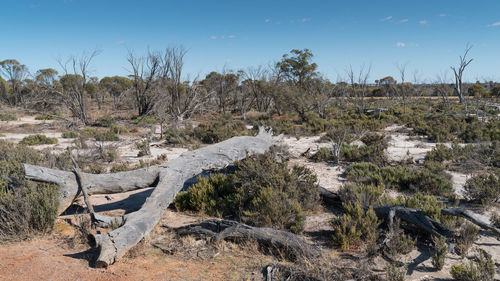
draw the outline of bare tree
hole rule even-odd
[[[64,75],[59,79],[63,88],[59,91],[55,90],[55,92],[69,108],[73,115],[86,125],[89,123],[87,110],[88,88],[88,84],[90,80],[89,73],[89,67],[91,62],[99,53],[99,51],[95,50],[91,52],[85,52],[78,58],[73,56],[63,63],[61,60],[58,60],[59,64],[63,70]]]
[[[351,65],[346,71],[346,73],[351,86],[352,96],[357,98],[357,105],[359,113],[363,113],[365,109],[365,97],[368,90],[368,80],[371,70],[371,64],[367,69],[363,64],[359,70],[357,76]]]
[[[459,99],[460,103],[463,103],[465,107],[465,111],[467,112],[467,104],[463,91],[463,85],[462,81],[463,77],[463,74],[466,68],[473,60],[474,59],[468,59],[467,56],[473,45],[467,44],[464,53],[464,55],[459,57],[460,59],[459,65],[458,68],[451,66],[449,67],[453,70],[455,78],[455,84],[454,89]]]
[[[396,66],[400,75],[401,82],[400,83],[396,89],[398,89],[399,95],[401,96],[403,105],[403,110],[404,114],[406,114],[407,102],[409,86],[405,81],[406,75],[406,69],[407,65],[406,63],[404,64],[397,64]]]
[[[160,71],[161,63],[161,57],[157,54],[148,51],[148,54],[144,57],[138,57],[131,51],[129,51],[127,59],[131,68],[131,77],[133,81],[133,94],[138,112],[139,116],[147,115],[153,108],[156,97],[153,92],[154,84]]]

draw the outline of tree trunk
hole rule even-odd
[[[86,178],[84,182],[89,194],[121,192],[148,186],[158,182],[153,192],[138,211],[124,215],[120,220],[122,226],[105,234],[98,234],[94,236],[97,245],[100,249],[100,255],[96,262],[96,267],[106,267],[116,261],[150,232],[160,219],[165,210],[173,201],[176,195],[183,187],[185,181],[199,174],[205,170],[220,169],[230,165],[235,161],[243,159],[250,155],[263,153],[280,140],[282,136],[273,137],[272,133],[260,128],[259,133],[256,137],[246,136],[234,137],[225,141],[193,151],[184,152],[179,158],[158,166],[121,173],[96,175],[81,173]],[[63,210],[72,203],[79,194],[79,189],[74,173],[24,164],[26,177],[35,180],[59,184],[61,200],[59,210]],[[105,223],[109,223],[109,218],[96,216],[98,222],[101,218]]]

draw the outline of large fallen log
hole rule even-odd
[[[122,226],[105,234],[99,234],[94,236],[96,244],[100,249],[100,254],[96,262],[96,267],[106,267],[116,261],[150,232],[158,222],[166,209],[173,201],[176,195],[183,187],[185,181],[207,170],[221,169],[231,164],[235,161],[243,159],[250,155],[263,153],[280,140],[282,136],[273,137],[271,132],[266,132],[262,127],[256,137],[246,136],[235,137],[219,143],[196,150],[183,153],[179,158],[158,166],[121,173],[96,175],[81,173],[85,178],[84,182],[89,194],[122,192],[149,186],[157,183],[153,191],[139,210],[116,219]],[[24,164],[25,172],[27,178],[34,180],[54,183],[60,186],[60,202],[59,211],[63,210],[69,206],[79,194],[81,190],[73,173]],[[96,219],[103,224],[108,224],[114,219],[97,215]]]
[[[262,228],[250,226],[230,220],[209,219],[200,223],[183,226],[174,230],[180,235],[192,235],[198,238],[208,238],[217,241],[227,240],[236,242],[251,241],[255,241],[262,247],[271,252],[275,252],[279,254],[284,254],[285,257],[291,260],[295,260],[302,257],[311,258],[318,257],[320,253],[319,249],[314,246],[309,244],[304,240],[295,234],[285,231],[268,228]]]

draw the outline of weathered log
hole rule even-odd
[[[227,220],[209,219],[200,223],[183,226],[174,230],[180,235],[192,235],[198,238],[209,238],[215,241],[220,241],[225,240],[237,242],[252,241],[256,241],[259,245],[272,252],[275,251],[280,254],[284,254],[288,259],[293,260],[302,257],[311,258],[318,257],[320,253],[319,249],[314,246],[309,244],[300,237],[290,232],[268,228],[262,228],[249,226],[232,220]]]
[[[81,172],[80,175],[85,179],[84,183],[89,195],[96,194],[107,194],[125,192],[147,187],[151,186],[157,181],[160,169],[158,166],[151,166],[151,167],[128,171],[109,174],[92,174]],[[80,189],[74,172],[59,170],[27,164],[23,164],[26,178],[31,180],[52,183],[59,185],[59,213],[64,212],[80,194]]]
[[[500,235],[500,229],[497,228],[491,224],[487,222],[477,214],[469,210],[462,208],[450,208],[446,209],[442,209],[441,211],[443,214],[462,217],[466,219],[480,227],[491,231],[495,233],[496,235]]]

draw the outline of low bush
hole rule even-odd
[[[459,232],[459,236],[457,238],[457,242],[456,249],[459,255],[463,258],[467,256],[469,250],[474,243],[477,238],[478,232],[479,232],[479,228],[478,228],[471,223],[470,222],[466,222],[462,227]]]
[[[415,247],[417,240],[406,234],[403,231],[400,227],[400,221],[397,217],[394,221],[392,226],[386,237],[386,243],[384,249],[384,253],[387,258],[394,262],[398,262],[401,255],[405,255],[411,252]]]
[[[386,265],[386,277],[388,281],[405,281],[407,269],[405,265],[401,267],[396,264],[398,263],[391,263]]]
[[[40,114],[36,116],[35,115],[35,120],[54,120],[60,118],[62,118],[62,115],[60,113],[56,112],[50,112],[48,113]]]
[[[250,157],[235,163],[236,169],[234,173],[229,175],[213,175],[208,179],[202,179],[186,192],[181,192],[176,196],[175,205],[179,210],[187,210],[198,211],[214,215],[234,218],[251,225],[289,230],[296,233],[302,232],[304,220],[304,211],[311,211],[317,209],[319,205],[319,190],[316,184],[317,178],[310,170],[304,167],[296,166],[291,169],[288,168],[288,164],[284,159],[278,160],[275,151],[264,154]]]
[[[149,142],[147,140],[143,140],[135,143],[137,148],[139,151],[137,156],[140,157],[148,155],[151,155],[150,146]]]
[[[158,118],[157,120],[156,116],[146,115],[148,116],[140,116],[132,120],[131,121],[132,124],[138,125],[153,124],[158,122]]]
[[[340,197],[343,202],[354,204],[358,203],[363,206],[377,206],[381,205],[381,197],[384,192],[383,186],[372,185],[368,185],[352,183],[348,183],[343,185],[339,192]]]
[[[36,134],[38,135],[32,135],[24,137],[20,142],[20,144],[29,145],[36,145],[51,144],[55,144],[58,142],[57,138],[54,138],[48,137],[44,135]]]
[[[497,201],[500,197],[500,180],[498,176],[492,173],[484,173],[467,179],[464,188],[465,194],[465,198],[471,201],[479,202],[483,205],[489,205]]]
[[[242,135],[246,135],[246,129],[244,123],[234,120],[230,114],[225,114],[210,124],[201,124],[193,130],[193,137],[207,144],[211,144],[220,142],[235,136]]]
[[[446,241],[446,239],[442,236],[438,238],[433,236],[434,252],[432,255],[432,263],[434,267],[438,270],[441,270],[444,266],[447,253],[448,249]]]
[[[15,114],[9,113],[0,113],[0,121],[12,121],[17,120],[17,116]]]
[[[491,216],[490,220],[492,225],[497,228],[500,228],[500,215],[496,213],[493,213]]]
[[[61,134],[62,139],[63,138],[77,138],[79,135],[79,133],[75,131],[66,131]]]
[[[115,121],[113,117],[109,115],[105,115],[98,118],[95,123],[96,126],[109,127],[114,124]]]
[[[100,130],[96,128],[85,128],[81,133],[81,135],[94,138],[95,140],[100,141],[117,141],[120,139],[119,138],[116,134],[111,128],[107,130]]]
[[[477,258],[477,262],[470,261],[470,263],[464,263],[452,266],[451,270],[451,274],[454,279],[460,281],[493,281],[495,273],[495,265],[490,255],[484,252],[482,250]]]
[[[338,218],[332,219],[330,222],[334,231],[333,241],[338,244],[339,244],[342,250],[359,249],[364,242],[367,246],[371,246],[376,243],[377,237],[377,229],[380,223],[372,207],[365,211],[359,203],[352,204],[348,203],[343,204],[345,212],[343,216]]]
[[[315,162],[329,162],[334,161],[334,155],[330,149],[326,147],[321,147],[317,152],[309,158]]]
[[[452,184],[450,180],[450,176],[444,172],[440,166],[427,166],[420,168],[416,168],[401,166],[387,166],[380,168],[375,164],[364,162],[351,164],[346,170],[345,175],[347,180],[352,182],[370,185],[370,184],[403,190],[443,196],[448,196],[452,194],[453,190]]]
[[[0,140],[0,241],[14,241],[26,239],[37,233],[46,232],[52,229],[57,214],[58,202],[58,189],[56,185],[42,184],[38,184],[34,182],[28,181],[24,177],[24,171],[22,163],[35,164],[42,164],[47,158],[43,153],[23,146],[17,146]]]

